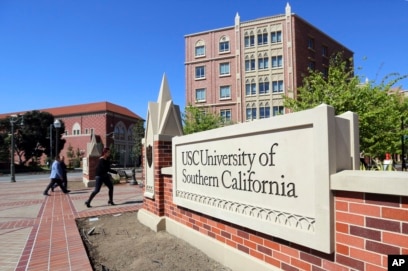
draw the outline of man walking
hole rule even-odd
[[[43,195],[48,196],[49,196],[48,192],[56,183],[59,187],[60,185],[61,190],[66,194],[70,192],[70,190],[67,190],[62,183],[64,176],[63,170],[60,163],[60,157],[57,155],[52,165],[51,170],[50,179],[51,179],[43,194]]]

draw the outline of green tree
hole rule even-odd
[[[7,138],[6,134],[0,134],[0,162],[4,162],[9,161],[10,157],[10,152],[9,147],[6,142],[6,138]]]
[[[185,112],[182,117],[183,125],[183,130],[184,134],[189,134],[193,133],[212,129],[217,128],[223,126],[222,118],[218,115],[209,111],[210,110],[205,110],[189,105],[185,108]]]
[[[119,154],[118,150],[116,149],[114,144],[110,144],[109,149],[110,149],[110,153],[111,153],[110,157],[112,164],[117,164],[119,160],[120,157]]]
[[[299,111],[315,107],[323,103],[327,104],[334,107],[337,115],[349,111],[358,114],[360,130],[360,150],[364,151],[367,155],[382,157],[386,152],[393,153],[399,153],[401,148],[400,139],[403,132],[401,130],[401,118],[407,118],[407,111],[403,109],[407,107],[407,101],[400,92],[396,90],[391,96],[390,94],[392,87],[401,80],[407,77],[396,74],[391,74],[385,77],[381,84],[375,86],[373,82],[360,83],[360,78],[354,75],[354,71],[348,63],[353,63],[344,59],[342,54],[337,54],[330,59],[329,71],[327,77],[322,73],[318,71],[310,71],[310,74],[304,77],[303,85],[298,88],[297,97],[291,98],[284,96],[284,106],[294,111]]]
[[[78,147],[75,151],[71,144],[68,145],[66,154],[68,159],[68,167],[71,168],[75,168],[80,167],[80,163],[82,158],[82,155],[80,150]]]
[[[50,146],[50,125],[54,123],[54,118],[52,114],[46,112],[34,111],[30,111],[23,114],[24,121],[24,125],[22,126],[15,127],[14,139],[15,145],[15,153],[18,157],[19,164],[22,165],[32,158],[35,160],[45,154],[49,155],[51,147],[55,156],[55,142],[56,135],[58,140],[58,145],[59,151],[64,148],[65,139],[61,139],[66,127],[62,121],[60,130],[58,136],[54,128],[51,134],[53,146]],[[10,127],[10,118],[1,121],[0,130],[4,131],[2,136],[5,140],[5,142],[10,148],[11,138],[9,135]]]
[[[140,121],[133,126],[132,135],[133,141],[134,139],[134,144],[132,148],[132,158],[134,159],[134,163],[135,167],[139,167],[141,163],[142,147],[142,140],[144,137],[145,130],[143,125],[145,124],[141,121]]]

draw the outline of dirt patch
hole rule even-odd
[[[182,240],[177,238],[166,232],[155,232],[142,224],[137,219],[137,212],[125,212],[123,213],[105,215],[94,217],[77,219],[77,225],[80,233],[88,252],[88,254],[95,271],[132,271],[136,270],[145,271],[189,271],[194,270],[199,271],[203,270],[214,271],[229,271],[232,269],[227,268],[210,258],[202,252]],[[76,183],[69,184],[69,189],[75,189]]]

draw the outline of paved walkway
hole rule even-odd
[[[85,187],[73,190],[67,195],[63,194],[58,187],[54,192],[49,192],[50,196],[43,196],[42,193],[49,181],[46,176],[41,176],[38,180],[10,182],[0,182],[0,271],[22,271],[20,270],[41,271],[48,270],[55,271],[64,270],[81,271],[93,271],[76,225],[75,218],[92,217],[105,214],[118,213],[137,210],[141,208],[143,190],[137,185],[123,183],[114,186],[114,202],[118,205],[112,206],[107,205],[108,195],[108,189],[104,186],[92,202],[93,207],[88,209],[84,204],[92,189]]]

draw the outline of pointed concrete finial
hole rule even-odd
[[[164,74],[163,73],[162,81],[158,98],[157,103],[165,105],[168,101],[172,100],[168,84],[166,75]]]
[[[96,144],[97,142],[96,143],[96,138],[94,133],[92,133],[91,138],[91,142],[89,143],[93,144]]]
[[[291,6],[289,4],[289,2],[288,2],[285,9],[286,16],[290,16],[291,14]]]
[[[235,18],[235,24],[237,27],[240,23],[240,17],[237,11]]]

